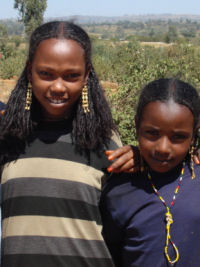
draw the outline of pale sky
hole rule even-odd
[[[75,0],[77,1],[69,0],[48,0],[47,3],[48,6],[44,15],[46,19],[49,17],[70,16],[74,15],[103,16],[112,16],[133,15],[156,14],[163,14],[167,13],[176,14],[189,14],[200,15],[200,0],[139,0]],[[17,10],[13,8],[14,4],[14,0],[0,0],[0,19],[11,18],[17,18],[18,16]]]

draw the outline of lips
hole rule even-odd
[[[50,98],[52,99],[48,98],[48,101],[53,104],[62,104],[67,102],[67,99],[54,99]]]
[[[162,159],[153,157],[151,157],[152,160],[157,162],[160,163],[166,163],[166,164],[170,162],[172,160],[167,158],[166,159]]]
[[[146,160],[148,164],[151,169],[157,172],[166,172],[170,170],[173,164],[173,160],[172,158],[168,159],[170,158],[163,158],[165,159],[161,158],[150,157]]]

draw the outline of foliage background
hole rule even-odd
[[[199,37],[200,23],[186,22],[179,27],[170,22],[163,33],[162,38],[165,36],[165,43],[155,43],[155,37],[160,41],[164,40],[158,38],[163,25],[163,21],[158,23],[151,23],[151,28],[144,27],[139,24],[134,24],[135,28],[140,29],[136,34],[130,35],[130,24],[117,24],[108,26],[113,29],[105,35],[105,25],[82,25],[90,34],[93,45],[93,62],[100,79],[103,83],[112,109],[114,119],[119,129],[122,140],[124,144],[135,144],[136,140],[134,122],[135,111],[140,90],[147,83],[155,79],[167,77],[175,77],[190,83],[200,91],[200,54]],[[26,60],[27,48],[27,43],[22,25],[19,23],[15,26],[16,32],[11,32],[11,23],[4,24],[0,22],[0,78],[7,79],[20,75]],[[152,43],[143,42],[146,37]],[[118,33],[118,37],[113,35],[113,31]],[[191,28],[192,35],[187,35]]]
[[[116,90],[108,90],[108,95],[111,105],[114,118],[119,128],[122,140],[126,144],[135,144],[136,138],[134,123],[134,119],[137,102],[141,88],[150,81],[161,78],[174,77],[181,79],[190,83],[199,90],[200,88],[200,47],[186,43],[179,43],[170,45],[166,47],[161,47],[157,48],[150,46],[142,46],[137,41],[133,41],[126,43],[117,44],[113,47],[103,42],[96,41],[95,44],[94,62],[98,73],[103,80],[109,80],[118,84]]]

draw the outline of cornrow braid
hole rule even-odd
[[[148,103],[157,101],[166,102],[172,100],[176,103],[186,106],[192,113],[194,117],[194,147],[196,151],[200,145],[200,138],[198,130],[199,125],[200,111],[200,98],[195,88],[189,84],[177,79],[171,79],[161,79],[151,82],[145,86],[141,92],[136,112],[136,126],[138,129],[142,117],[142,113],[144,108]]]

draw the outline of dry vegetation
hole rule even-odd
[[[7,80],[0,79],[0,100],[5,103],[7,103],[9,96],[14,87],[16,83],[16,79],[18,78],[14,77],[13,79],[5,79]]]

